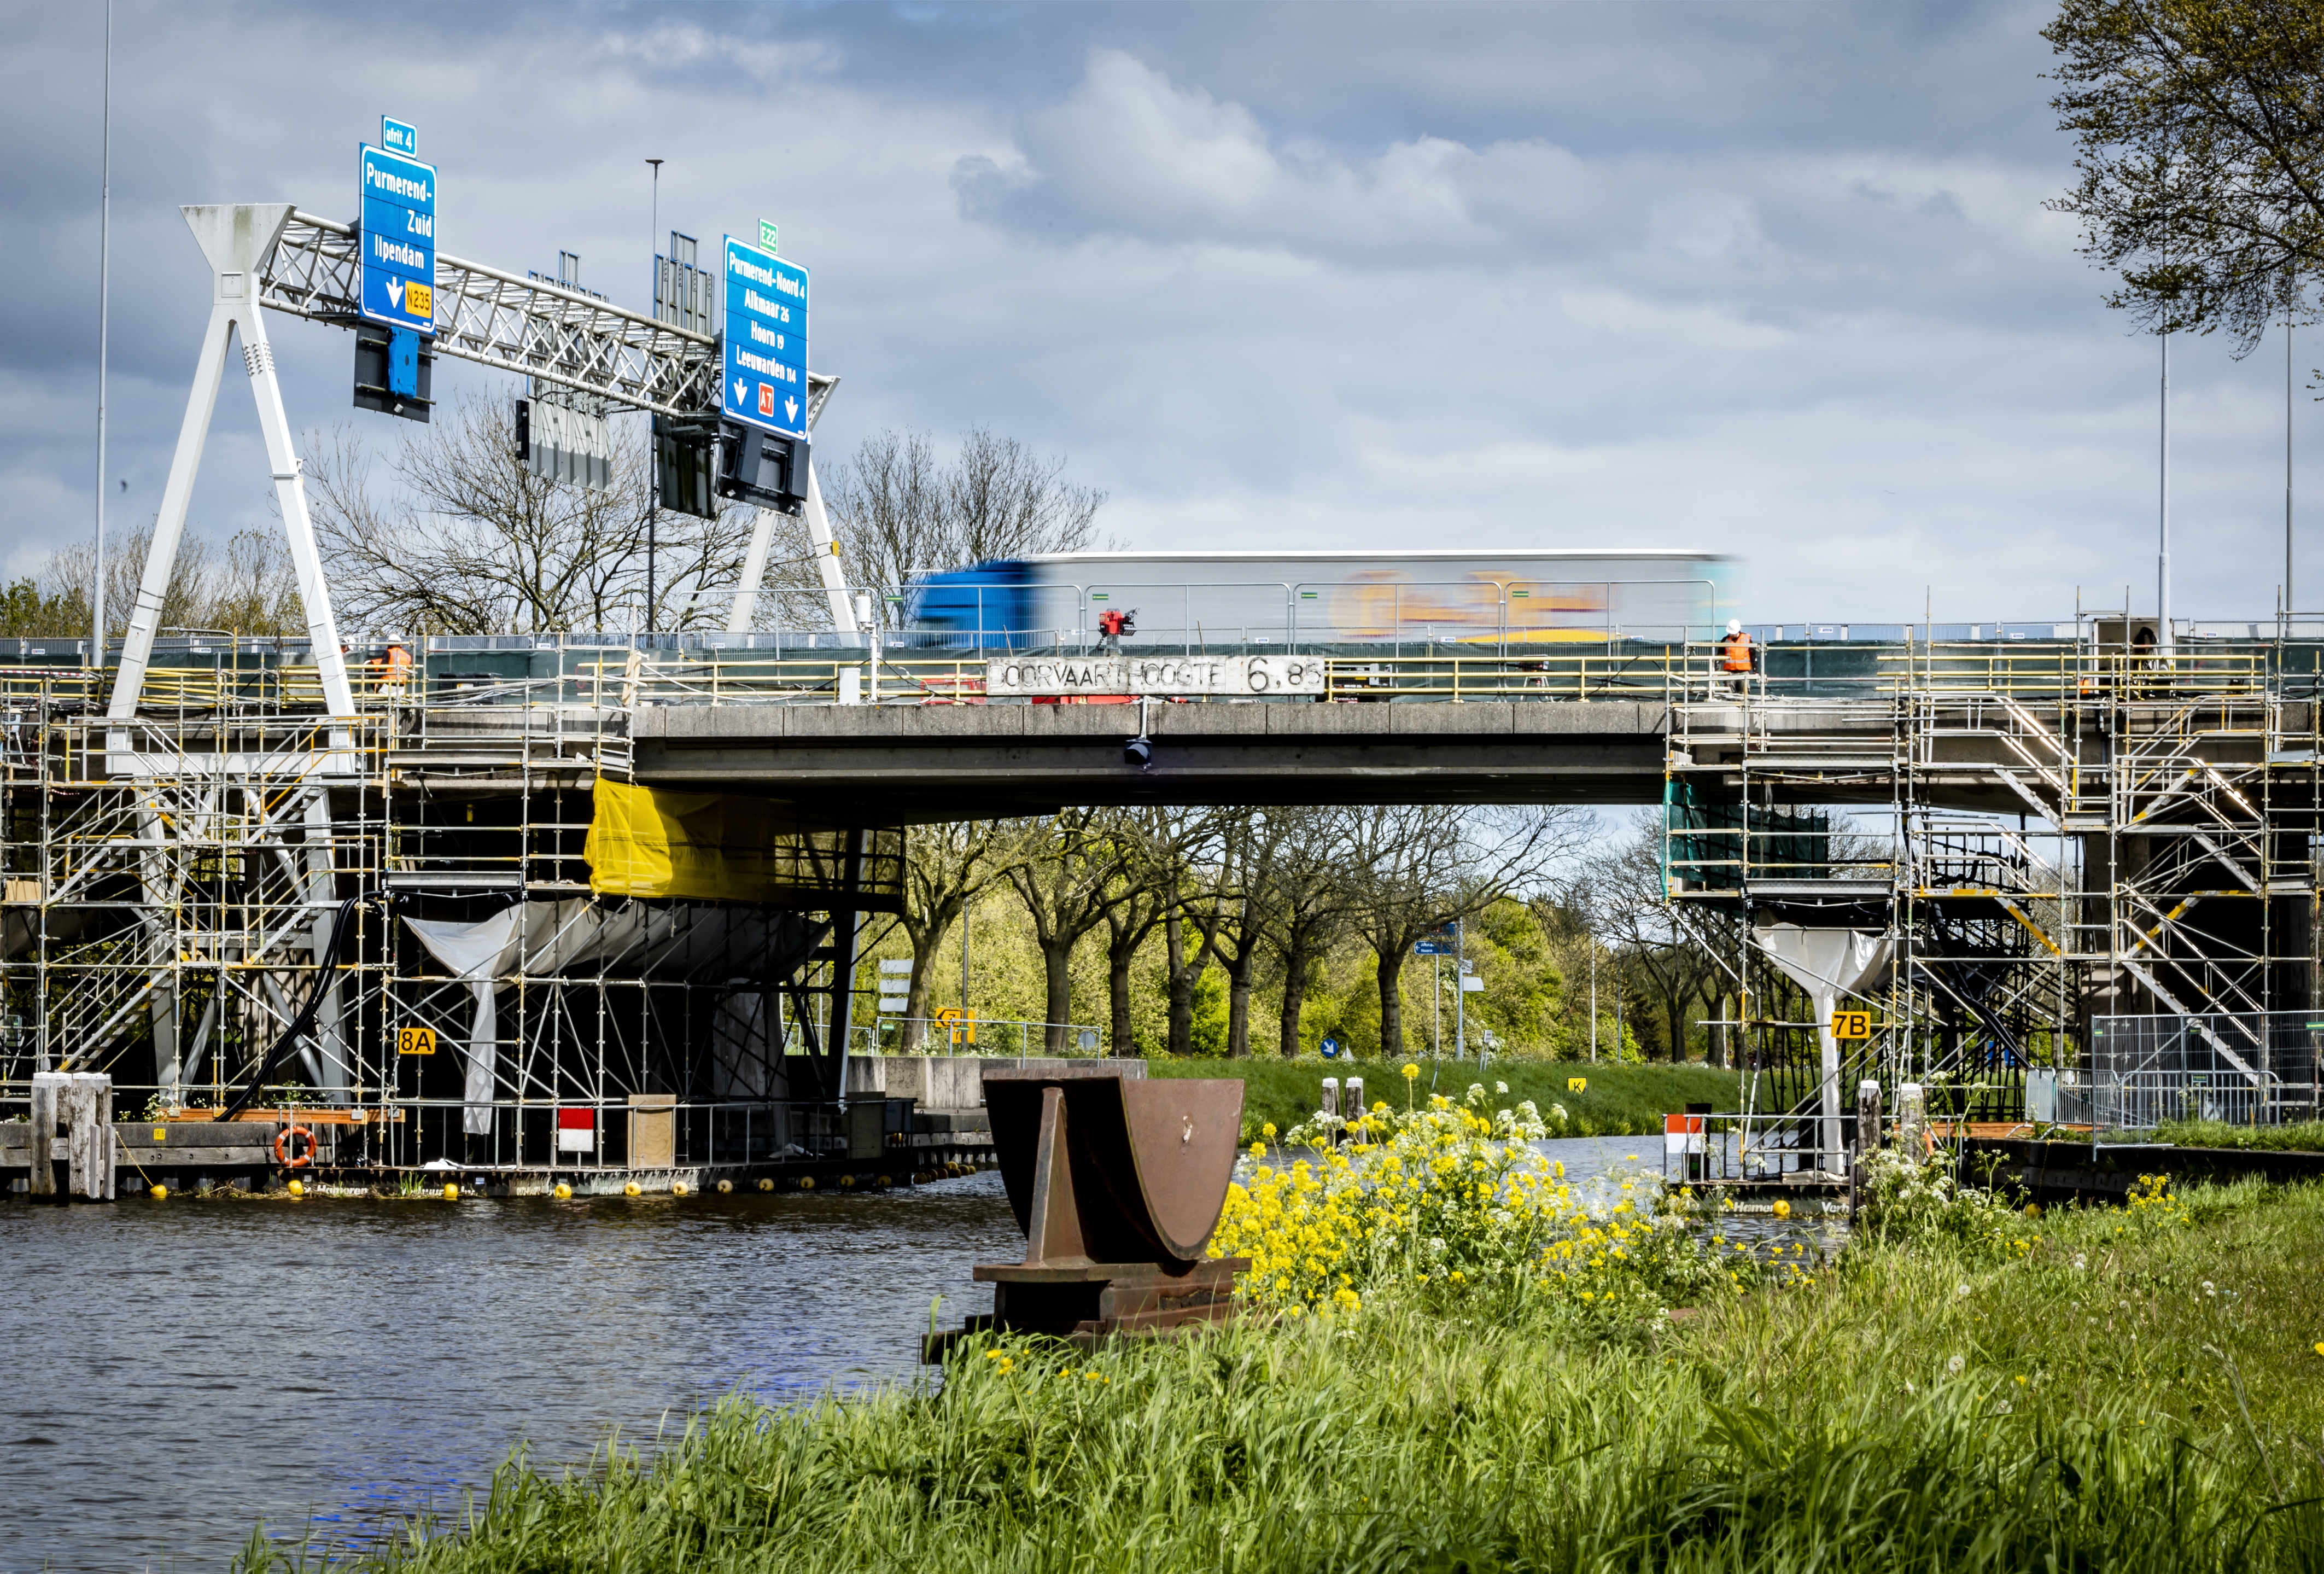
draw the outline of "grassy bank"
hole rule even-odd
[[[2324,1122],[2305,1122],[2267,1126],[2255,1126],[2199,1121],[2164,1121],[2153,1130],[2105,1133],[2101,1140],[2138,1143],[2165,1143],[2181,1146],[2275,1151],[2324,1152]]]
[[[1737,1073],[1699,1066],[1626,1066],[1574,1064],[1496,1059],[1481,1075],[1473,1062],[1421,1060],[1417,1091],[1425,1096],[1432,1088],[1458,1097],[1471,1082],[1507,1083],[1509,1094],[1493,1098],[1498,1106],[1530,1099],[1545,1113],[1553,1104],[1564,1106],[1572,1123],[1566,1134],[1647,1134],[1662,1131],[1662,1116],[1692,1102],[1708,1102],[1722,1112],[1738,1108],[1740,1082]],[[1268,1122],[1286,1132],[1316,1111],[1323,1077],[1358,1075],[1365,1079],[1367,1100],[1386,1100],[1401,1108],[1406,1090],[1396,1063],[1370,1060],[1343,1064],[1256,1057],[1242,1061],[1220,1059],[1148,1060],[1148,1076],[1240,1077],[1246,1082],[1245,1125],[1247,1137]],[[1587,1080],[1585,1091],[1572,1092],[1567,1084],[1575,1077]]]
[[[969,1353],[944,1384],[778,1412],[731,1401],[650,1464],[620,1457],[570,1477],[510,1466],[457,1536],[419,1536],[366,1561],[365,1569],[476,1574],[521,1570],[990,1569],[2209,1569],[2314,1567],[2324,1556],[2324,1473],[2311,1443],[2324,1417],[2323,1187],[2269,1194],[2247,1184],[2129,1212],[2063,1210],[2023,1224],[2005,1255],[1964,1255],[1940,1242],[1868,1248],[1794,1282],[1619,1327],[1542,1314],[1500,1322],[1379,1298],[1356,1316],[1248,1324],[1202,1340],[1083,1355],[1001,1344]]]

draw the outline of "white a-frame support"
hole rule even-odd
[[[213,271],[213,307],[110,699],[106,719],[118,723],[134,719],[233,337],[238,330],[327,709],[332,718],[353,719],[355,708],[267,336],[258,301],[259,265],[276,245],[293,210],[290,204],[185,206],[181,210]],[[127,749],[125,736],[109,737],[108,749]]]
[[[836,542],[816,478],[810,446],[803,511],[812,552],[828,600],[835,628],[843,633],[858,633],[857,620],[846,587]],[[731,606],[727,633],[746,634],[752,629],[769,552],[776,516],[772,510],[761,509],[748,548],[739,590]],[[823,402],[810,402],[808,422],[811,432],[827,398]]]

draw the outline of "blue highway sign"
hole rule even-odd
[[[438,171],[432,166],[365,144],[361,149],[362,237],[360,311],[365,319],[394,328],[433,334]]]
[[[724,417],[788,437],[806,439],[807,431],[808,270],[729,236],[724,242],[725,325],[722,399]]]

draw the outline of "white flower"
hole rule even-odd
[[[1958,1354],[1949,1359],[1947,1365],[1948,1374],[1958,1375],[1963,1370],[1965,1364],[1965,1358]]]
[[[1956,1293],[1958,1298],[1968,1298],[1972,1292],[1971,1286],[1965,1282],[1957,1286]]]
[[[1426,1244],[1426,1248],[1431,1255],[1441,1255],[1445,1250],[1445,1243],[1442,1237],[1431,1236]]]
[[[2073,1268],[2078,1271],[2086,1270],[2088,1265],[2086,1254],[2077,1253],[2073,1259],[2072,1264]]]
[[[1498,1080],[1495,1084],[1495,1091],[1498,1096],[1505,1096],[1508,1093],[1509,1089],[1506,1082]]]
[[[2217,1292],[2212,1282],[2206,1280],[2201,1282],[2202,1292],[2207,1296],[2215,1296]]]

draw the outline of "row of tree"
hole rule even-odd
[[[1323,1031],[1306,1007],[1323,973],[1360,952],[1377,1008],[1361,1010],[1366,1050],[1397,1055],[1428,1035],[1406,1022],[1406,973],[1420,943],[1465,925],[1467,955],[1514,977],[1493,979],[1493,1020],[1517,1048],[1579,1053],[1595,1040],[1609,1056],[1641,1046],[1679,1059],[1699,1044],[1714,1062],[1724,1060],[1724,1038],[1698,1025],[1722,1017],[1723,973],[1699,928],[1689,928],[1661,902],[1660,818],[1650,813],[1614,834],[1595,816],[1570,809],[1354,808],[1076,809],[1043,819],[918,828],[911,836],[906,908],[896,927],[911,965],[905,1047],[917,1047],[934,1003],[932,984],[969,912],[1001,893],[1039,958],[1038,1005],[1052,1053],[1065,1049],[1075,977],[1093,952],[1102,956],[1109,1042],[1124,1054],[1142,1046],[1179,1055],[1211,1048],[1239,1058],[1271,1036],[1277,1052],[1296,1055]],[[1133,973],[1154,979],[1164,999],[1160,1042],[1141,1045]],[[1223,1030],[1209,1043],[1197,1024],[1213,995],[1223,995]],[[1590,992],[1582,972],[1599,970],[1604,1008],[1574,1022]],[[1648,1005],[1651,1017],[1623,1022],[1624,1001]],[[1259,1022],[1262,998],[1275,1008],[1271,1030]]]
[[[408,634],[477,634],[724,627],[759,513],[724,503],[712,520],[655,508],[641,423],[621,429],[606,488],[536,474],[517,452],[512,402],[469,398],[446,406],[429,426],[401,431],[398,449],[383,458],[349,425],[309,434],[304,459],[308,500],[342,628]],[[1092,544],[1103,493],[1067,481],[1062,458],[1041,456],[1019,440],[980,430],[964,433],[948,457],[924,432],[881,431],[819,472],[846,577],[893,621],[910,575],[1033,552],[1071,551]],[[301,634],[306,626],[280,530],[250,528],[217,549],[194,532],[184,537],[161,620],[164,629],[211,629],[261,635]],[[41,570],[0,591],[0,635],[75,636],[89,633],[96,553],[84,542],[56,552]],[[766,628],[826,627],[829,611],[803,521],[778,515],[756,624]],[[124,634],[151,542],[151,526],[114,535],[104,568],[109,636]],[[650,551],[653,606],[646,606]]]

